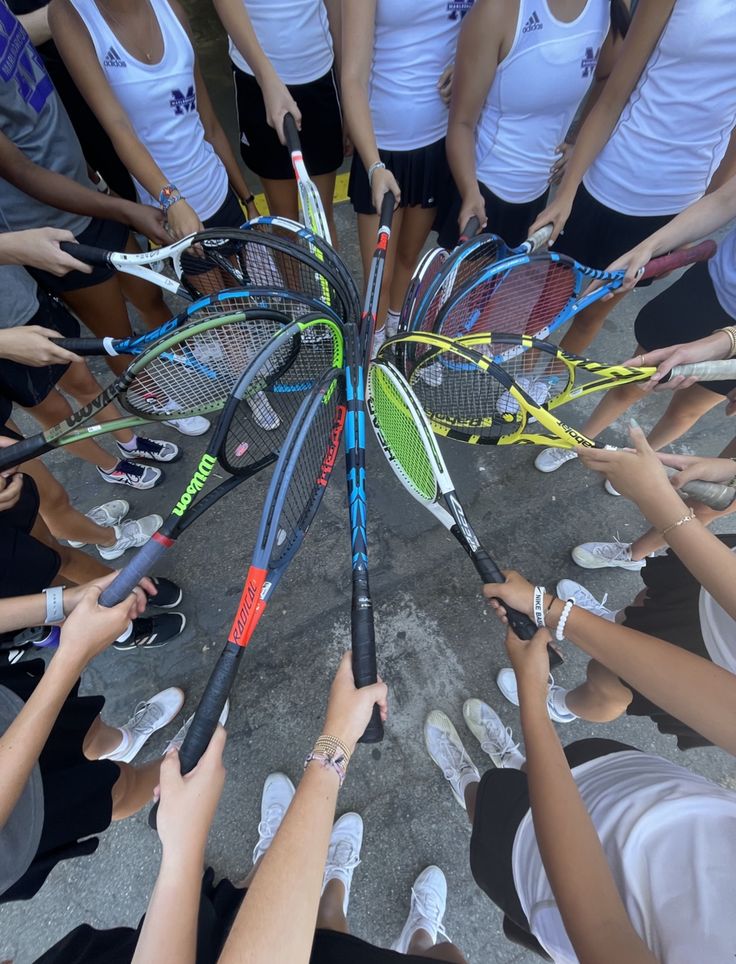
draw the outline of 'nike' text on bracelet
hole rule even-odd
[[[534,586],[534,593],[533,612],[535,625],[539,628],[543,628],[545,624],[544,597],[547,589],[543,586]]]

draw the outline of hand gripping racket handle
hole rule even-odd
[[[228,641],[209,679],[179,753],[181,773],[185,774],[193,770],[207,748],[213,735],[238,671],[239,661],[244,648]],[[148,822],[151,829],[156,829],[156,817],[158,806],[156,802],[149,813]]]
[[[287,112],[283,118],[283,132],[287,148],[291,154],[301,151],[301,146],[299,134],[295,120],[292,114]]]
[[[458,244],[462,243],[476,236],[480,228],[480,220],[474,216],[469,219],[461,233],[458,242]]]
[[[353,593],[351,619],[352,665],[354,680],[358,688],[377,682],[377,672],[372,603],[365,574],[355,573],[353,583]],[[368,743],[380,742],[383,738],[384,730],[379,708],[376,704],[367,727],[359,742]]]
[[[110,354],[106,346],[113,339],[77,338],[63,338],[59,339],[54,339],[54,343],[58,346],[82,356],[100,356]]]
[[[111,253],[103,249],[97,247],[71,242],[60,242],[60,249],[81,261],[90,264],[96,264],[105,265],[109,263]]]
[[[715,381],[736,379],[736,359],[731,359],[710,361],[674,366],[668,375],[666,381],[675,376],[696,377],[702,381]]]
[[[39,434],[15,443],[15,444],[0,449],[0,471],[11,468],[51,450],[54,446],[49,443]]]
[[[99,602],[104,607],[112,607],[123,601],[133,590],[143,577],[149,575],[154,565],[164,553],[168,547],[163,541],[158,541],[154,535],[151,539],[140,548],[133,559],[121,570],[116,578],[100,595]]]
[[[540,228],[523,243],[519,249],[521,253],[533,253],[544,246],[551,236],[553,229],[553,224],[547,224]]]
[[[637,280],[641,280],[651,277],[655,277],[689,264],[708,260],[716,253],[717,245],[713,240],[708,239],[694,246],[676,251],[664,256],[653,259],[646,265]]]
[[[484,549],[479,548],[472,557],[477,570],[484,583],[505,583],[506,579],[488,554]],[[538,629],[528,616],[509,607],[504,604],[509,624],[518,637],[525,640],[531,639]]]
[[[396,200],[394,194],[389,190],[384,195],[381,206],[379,218],[379,230],[388,228],[390,231],[390,226],[393,218],[393,214],[395,207]]]

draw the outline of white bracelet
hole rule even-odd
[[[568,600],[564,606],[556,628],[555,637],[558,641],[564,640],[564,631],[567,620],[572,609],[575,604],[573,600]]]
[[[544,597],[547,589],[543,586],[534,586],[534,595],[533,612],[535,624],[538,628],[545,628]]]
[[[55,623],[62,622],[65,618],[63,604],[63,591],[64,587],[57,586],[44,589],[43,592],[46,598],[46,607],[45,624],[50,625]]]
[[[385,163],[381,161],[373,163],[369,168],[367,173],[368,173],[369,186],[372,190],[372,182],[375,171],[381,169],[385,169],[386,167]]]

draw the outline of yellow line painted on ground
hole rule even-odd
[[[348,192],[349,173],[337,174],[333,202],[335,204],[345,203],[348,199]],[[266,215],[270,214],[264,193],[255,195],[255,205],[260,215]]]

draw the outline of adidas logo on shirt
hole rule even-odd
[[[108,67],[112,67],[123,68],[128,67],[126,63],[120,56],[114,47],[111,45],[104,59],[103,66]]]
[[[522,31],[525,34],[534,31],[543,29],[543,24],[535,10],[528,19]]]

